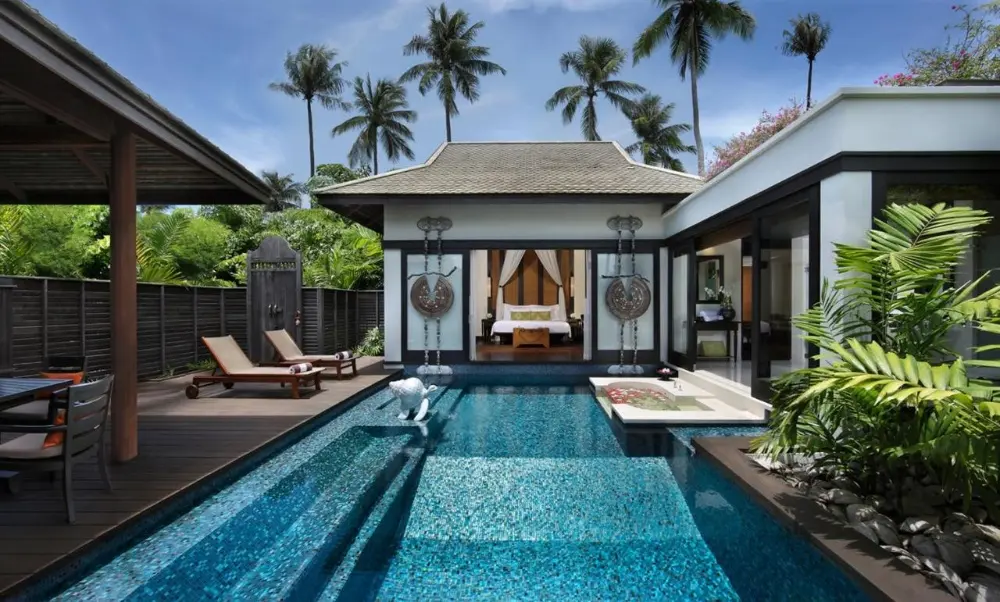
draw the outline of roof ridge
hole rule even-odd
[[[665,168],[660,166],[655,166],[635,161],[621,145],[616,141],[611,141],[628,162],[634,166],[684,177],[696,180],[700,182],[704,182],[703,178],[697,175]]]
[[[317,194],[333,190],[350,185],[379,179],[388,176],[413,171],[427,167],[433,163],[447,145],[452,143],[445,142],[440,145],[426,162],[408,167],[399,169],[391,170],[378,174],[338,183],[327,187],[316,189],[312,194]]]

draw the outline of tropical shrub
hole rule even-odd
[[[950,8],[961,16],[959,23],[947,26],[947,29],[958,31],[955,39],[949,38],[943,45],[933,48],[913,50],[906,55],[907,70],[894,74],[885,74],[876,79],[874,83],[880,86],[921,86],[934,85],[947,80],[1000,79],[1000,2],[996,1],[971,9],[964,5],[954,5]]]
[[[381,329],[376,326],[367,331],[362,341],[354,351],[355,355],[360,356],[368,356],[376,357],[384,355],[384,335]]]
[[[825,282],[819,304],[794,319],[805,340],[819,348],[820,366],[795,371],[777,381],[769,431],[753,447],[768,454],[803,453],[814,456],[819,467],[855,480],[867,491],[881,493],[901,501],[909,479],[924,473],[941,483],[949,496],[963,498],[967,507],[975,496],[995,501],[1000,482],[1000,390],[990,382],[969,377],[968,366],[998,369],[1000,361],[981,358],[963,360],[963,352],[972,351],[974,356],[996,350],[1000,345],[982,345],[971,350],[953,349],[948,336],[958,328],[972,328],[983,333],[1000,333],[1000,287],[987,285],[985,273],[971,282],[954,283],[954,273],[979,230],[992,219],[985,211],[941,204],[930,207],[922,205],[890,205],[868,235],[866,246],[836,245],[836,265],[843,278],[832,284]]]
[[[797,119],[803,112],[803,104],[793,100],[789,106],[781,108],[775,114],[765,110],[752,130],[737,134],[724,144],[714,148],[714,156],[705,176],[706,181],[718,175],[757,148]]]

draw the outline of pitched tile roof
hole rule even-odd
[[[316,193],[331,199],[341,195],[447,195],[596,194],[625,195],[688,194],[700,189],[704,182],[696,176],[641,164],[632,160],[616,142],[502,142],[446,143],[424,164],[321,189]]]

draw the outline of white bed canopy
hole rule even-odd
[[[547,274],[558,286],[558,303],[563,316],[567,316],[565,294],[556,250],[533,250]],[[522,250],[507,250],[498,280],[498,288],[496,308],[497,312],[501,312],[504,305],[504,296],[503,289],[514,277],[526,251]]]

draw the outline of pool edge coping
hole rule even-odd
[[[21,579],[0,590],[0,600],[29,600],[50,588],[59,593],[64,588],[44,583],[53,578],[63,585],[72,578],[72,574],[81,570],[72,568],[74,563],[87,562],[86,555],[98,555],[102,548],[131,529],[140,531],[122,543],[120,553],[134,544],[136,540],[147,536],[156,531],[158,525],[171,511],[173,506],[189,505],[181,514],[196,506],[214,493],[231,485],[281,451],[283,446],[293,445],[330,420],[352,408],[363,399],[387,387],[389,380],[403,374],[403,369],[389,370],[378,380],[353,393],[334,405],[303,419],[244,453],[135,513],[116,525],[112,526],[91,539]],[[150,519],[152,526],[142,527],[141,522]],[[59,576],[60,571],[65,571],[67,575]],[[189,495],[193,499],[183,499]]]
[[[741,487],[776,520],[807,540],[840,569],[872,599],[887,602],[956,602],[955,598],[929,577],[906,566],[893,555],[831,515],[821,513],[816,501],[755,465],[746,455],[753,437],[696,437],[691,440],[695,449]]]

